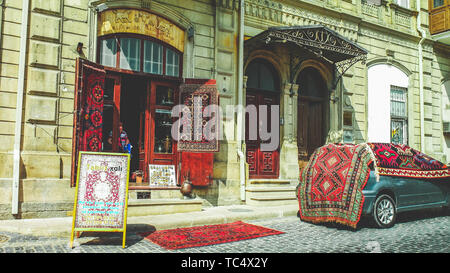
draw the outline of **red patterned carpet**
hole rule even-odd
[[[148,240],[170,250],[177,249],[203,246],[231,242],[272,235],[283,234],[283,232],[259,226],[245,223],[241,221],[238,221],[233,223],[214,225],[209,225],[196,227],[182,228],[167,230],[156,231],[151,233],[145,233],[139,234]]]
[[[302,220],[314,223],[334,222],[346,225],[355,228],[360,219],[364,198],[362,191],[370,174],[370,170],[369,165],[372,161],[370,149],[367,145],[337,144],[327,144],[315,150],[307,166],[302,171],[300,175],[300,182],[298,190],[300,216]]]

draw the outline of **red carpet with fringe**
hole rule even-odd
[[[259,226],[245,223],[241,221],[237,221],[237,222],[225,224],[200,226],[196,227],[182,228],[167,230],[156,231],[151,233],[145,233],[139,234],[146,239],[164,248],[172,250],[176,249],[196,247],[231,242],[278,234],[283,234],[283,232]]]

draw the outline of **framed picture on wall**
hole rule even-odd
[[[176,178],[175,166],[173,165],[160,165],[150,164],[149,167],[149,186],[160,187],[177,187]]]

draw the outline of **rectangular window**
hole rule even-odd
[[[431,8],[435,8],[440,7],[444,5],[444,0],[433,0],[433,7]]]
[[[162,74],[163,66],[163,49],[161,45],[147,40],[145,40],[144,43],[144,56],[143,60],[144,64],[143,68],[144,72],[149,73],[158,74]]]
[[[395,0],[395,1],[398,5],[402,7],[409,8],[409,0]]]
[[[100,58],[100,64],[106,66],[112,67],[116,67],[117,44],[115,38],[110,38],[112,39],[106,39],[101,41]]]
[[[141,40],[132,38],[121,38],[120,41],[120,68],[125,69],[137,71],[141,70],[140,69],[140,44]]]
[[[171,76],[178,77],[179,75],[179,55],[175,52],[169,49],[166,49],[166,75]]]
[[[407,144],[407,89],[405,88],[395,86],[391,86],[390,94],[391,122],[391,142],[397,144]]]

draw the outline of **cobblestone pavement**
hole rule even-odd
[[[246,222],[271,228],[285,232],[284,234],[264,237],[241,241],[215,245],[191,248],[172,251],[164,249],[144,239],[136,233],[127,233],[127,247],[122,250],[122,233],[87,233],[75,240],[73,249],[69,249],[69,238],[27,236],[13,233],[0,232],[0,253],[67,253],[71,252],[80,253],[301,253],[314,252],[337,253],[370,252],[393,253],[450,253],[450,217],[449,212],[435,209],[401,214],[396,225],[389,229],[379,229],[372,227],[366,219],[361,220],[356,230],[336,225],[316,225],[300,221],[296,216],[288,217],[249,221]]]

